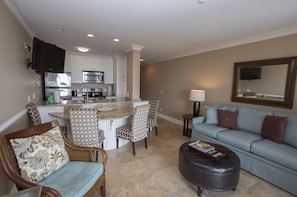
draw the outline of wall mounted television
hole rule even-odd
[[[34,37],[33,40],[32,61],[32,66],[31,64],[32,69],[34,69],[36,73],[51,72],[59,73],[64,72],[65,51],[64,49],[60,48],[55,45],[45,42],[38,38]]]
[[[262,72],[261,67],[248,67],[244,68],[240,68],[240,80],[248,80],[261,79],[261,74]]]

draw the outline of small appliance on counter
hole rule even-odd
[[[72,99],[71,84],[71,73],[56,73],[44,72],[43,77],[43,90],[44,100],[47,100],[49,93],[56,95],[56,99],[55,102],[60,102],[60,99],[66,100],[70,100]],[[58,95],[59,93],[59,97]]]
[[[110,86],[108,86],[106,92],[106,96],[112,96],[113,91],[112,93],[112,87]]]

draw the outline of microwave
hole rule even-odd
[[[104,72],[98,71],[83,71],[82,74],[82,82],[85,83],[104,83]]]

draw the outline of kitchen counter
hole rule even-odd
[[[101,120],[110,120],[122,118],[128,118],[132,116],[133,116],[133,108],[128,108],[124,109],[113,109],[109,111],[100,111],[100,109],[98,109],[98,119]],[[70,119],[69,115],[69,111],[63,112],[48,112],[49,115],[59,118],[63,118],[68,120]]]
[[[60,102],[62,103],[54,104],[47,104],[47,102],[40,103],[40,104],[36,106],[40,109],[46,107],[47,109],[47,113],[52,116],[60,118],[69,119],[69,109],[74,106],[76,107],[89,108],[94,108],[98,110],[98,119],[105,119],[103,120],[111,119],[126,118],[131,117],[133,113],[133,109],[135,106],[148,103],[148,101],[141,101],[141,99],[100,99],[85,103],[80,101],[74,100],[67,100]],[[56,109],[59,108],[59,110]]]
[[[105,137],[104,144],[104,150],[111,150],[116,148],[116,141],[115,134],[116,128],[129,123],[131,118],[133,115],[134,107],[141,105],[148,104],[148,101],[141,101],[141,99],[101,99],[91,102],[85,103],[74,101],[63,101],[58,104],[53,104],[49,105],[45,102],[36,105],[41,115],[42,122],[46,122],[50,121],[54,119],[58,119],[60,125],[67,126],[69,132],[68,134],[68,138],[71,139],[71,131],[70,124],[69,111],[71,107],[93,108],[98,110],[98,119],[99,129],[103,129]],[[119,147],[120,147],[128,143],[130,141],[119,139]]]
[[[95,104],[118,103],[128,103],[139,102],[142,100],[140,99],[121,98],[109,98],[111,99],[105,98],[107,99],[102,99],[90,100],[87,102],[85,102],[81,100],[63,100],[59,103],[53,104],[48,104],[47,101],[43,101],[39,103],[37,103],[37,106],[41,107],[44,106],[60,106],[85,104]]]

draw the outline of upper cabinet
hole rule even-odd
[[[67,56],[67,52],[66,52],[64,64],[64,72],[71,72],[71,58],[68,54]]]
[[[67,72],[71,72],[72,83],[82,83],[82,56],[78,55],[74,53],[72,53],[66,52],[65,60],[64,71]]]
[[[108,84],[112,84],[114,83],[113,74],[113,60],[111,56],[95,55],[82,55],[77,53],[71,52],[66,52],[65,61],[64,71],[67,72],[71,72],[72,78],[72,83],[82,83],[82,72],[83,70],[88,71],[103,71],[104,73],[104,83]]]
[[[104,83],[107,84],[112,84],[114,83],[113,74],[114,70],[113,72],[113,58],[108,56],[107,55],[104,59],[103,63],[104,79]]]
[[[94,56],[89,55],[85,56],[81,56],[82,58],[82,66],[83,70],[88,71],[103,71],[103,58],[99,56]]]

